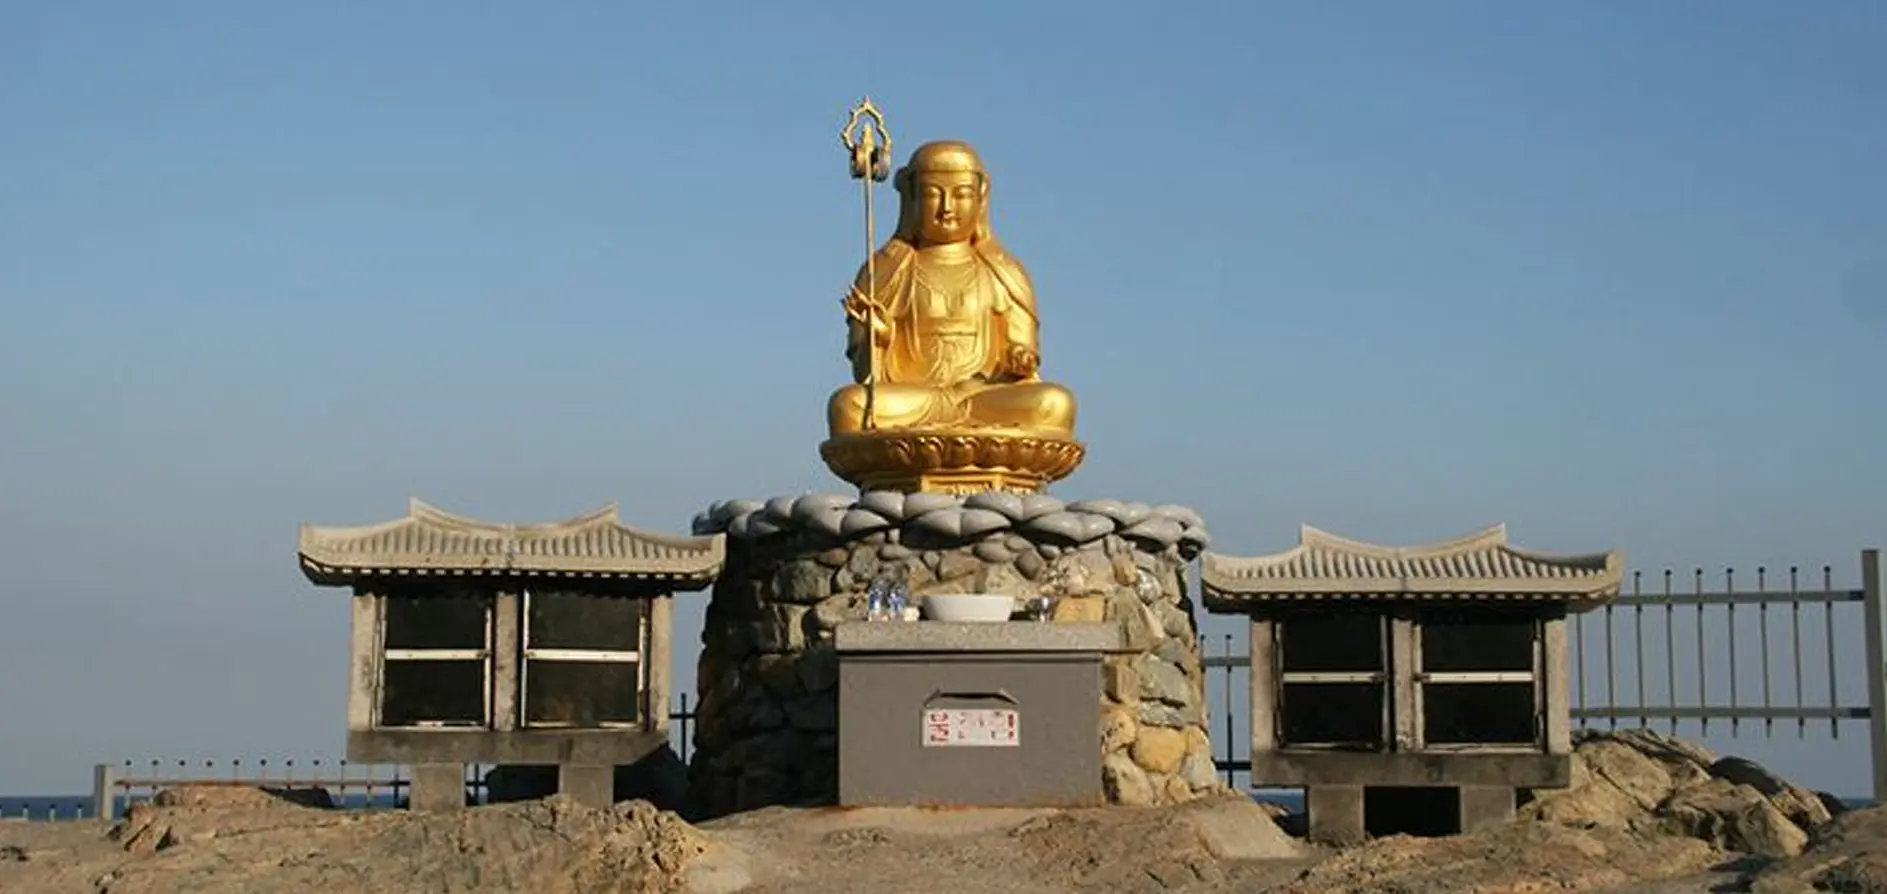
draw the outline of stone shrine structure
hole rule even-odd
[[[1498,525],[1460,539],[1423,547],[1386,547],[1340,538],[1305,525],[1299,546],[1278,554],[1248,558],[1206,554],[1200,574],[1209,611],[1250,615],[1251,769],[1253,787],[1306,787],[1311,837],[1340,843],[1441,820],[1440,832],[1469,831],[1513,819],[1517,790],[1564,787],[1569,783],[1572,751],[1566,616],[1601,606],[1618,594],[1624,564],[1618,551],[1564,557],[1515,548]]]
[[[858,496],[818,495],[717,503],[694,520],[695,534],[727,536],[727,565],[713,589],[697,672],[699,697],[690,800],[709,816],[777,804],[826,803],[837,795],[837,660],[834,630],[844,622],[865,622],[867,586],[890,568],[902,569],[916,600],[938,593],[1056,594],[1053,622],[1111,622],[1122,629],[1124,649],[1103,660],[1103,697],[1094,714],[1103,727],[1101,768],[1109,801],[1126,804],[1172,804],[1223,790],[1215,774],[1209,737],[1198,635],[1186,578],[1193,559],[1210,543],[1201,519],[1188,509],[1104,500],[1064,503],[1046,495],[991,492],[969,496],[875,491]]]
[[[1054,599],[1051,621],[1118,624],[1120,650],[1104,656],[1101,702],[1095,706],[1106,798],[1119,804],[1175,803],[1220,790],[1211,757],[1197,629],[1187,588],[1188,567],[1208,541],[1202,520],[1188,509],[1109,500],[1064,503],[1040,492],[1078,467],[1086,448],[1074,439],[1076,403],[1071,390],[1041,378],[1038,300],[1029,274],[997,238],[990,222],[991,178],[976,150],[958,140],[921,145],[894,178],[900,207],[894,235],[865,260],[842,302],[853,381],[835,390],[826,407],[829,436],[820,453],[835,475],[860,487],[860,495],[813,495],[716,503],[693,522],[696,535],[728,537],[728,563],[711,596],[697,676],[700,699],[691,775],[692,801],[708,816],[782,803],[829,803],[836,797],[839,723],[904,723],[904,718],[838,717],[836,629],[867,618],[867,590],[883,575],[905,580],[915,603],[945,593],[1005,594],[1021,605],[1040,596]],[[868,99],[854,111],[844,133],[855,178],[864,181],[869,241],[873,182],[889,174],[890,137]],[[910,714],[910,735],[919,734],[919,713]]]
[[[311,583],[352,589],[347,755],[350,762],[406,764],[412,769],[409,803],[417,809],[450,809],[464,805],[467,763],[555,766],[559,788],[584,802],[606,806],[612,800],[614,769],[667,746],[672,593],[706,588],[722,568],[725,547],[721,537],[668,537],[623,526],[614,505],[564,522],[544,525],[495,524],[447,514],[415,499],[404,518],[360,527],[301,527],[299,564]]]

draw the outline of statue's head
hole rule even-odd
[[[898,172],[895,182],[901,201],[897,236],[916,245],[948,244],[982,240],[989,237],[988,210],[989,179],[975,150],[967,143],[952,140],[926,143],[916,150],[905,167]]]

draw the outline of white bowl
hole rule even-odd
[[[1015,609],[1015,600],[1012,596],[1000,594],[931,594],[925,596],[922,601],[923,613],[929,620],[956,622],[1003,622],[1009,620]]]

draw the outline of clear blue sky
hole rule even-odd
[[[838,296],[860,258],[860,203],[835,137],[847,106],[868,91],[886,107],[902,154],[928,138],[969,138],[993,168],[995,224],[1041,290],[1046,374],[1077,389],[1091,459],[1057,493],[1192,504],[1228,552],[1288,548],[1301,521],[1370,540],[1424,542],[1505,520],[1517,542],[1553,550],[1624,549],[1635,567],[1835,565],[1851,585],[1859,548],[1887,542],[1887,354],[1887,6],[1874,2],[977,3],[801,4],[97,2],[0,6],[0,793],[82,790],[92,760],[341,754],[346,596],[305,583],[293,558],[298,523],[365,523],[399,515],[409,494],[476,517],[556,519],[614,500],[633,524],[676,532],[713,499],[842,489],[817,460],[825,395],[845,378]],[[1863,729],[1836,744],[1727,742],[1826,788],[1865,789]]]

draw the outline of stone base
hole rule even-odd
[[[977,434],[899,430],[843,435],[826,440],[820,448],[822,458],[837,476],[860,487],[862,491],[929,492],[960,495],[995,491],[1033,493],[1073,472],[1085,456],[1085,446],[1075,441],[989,432]]]
[[[407,804],[410,810],[424,812],[446,812],[463,809],[467,803],[464,763],[421,763],[412,765]]]
[[[559,792],[584,805],[599,809],[608,809],[613,802],[614,767],[605,765],[562,764],[558,766],[559,775],[558,784]]]
[[[1121,649],[1120,625],[1104,623],[956,623],[929,621],[917,623],[866,622],[842,624],[835,633],[840,662],[839,806],[1087,807],[1104,804],[1096,707],[1101,701],[1102,656]],[[925,712],[935,709],[1005,707],[1018,712],[1016,737],[1005,747],[935,747],[924,740]]]
[[[1517,797],[1515,788],[1503,786],[1461,786],[1458,790],[1459,803],[1457,828],[1463,833],[1470,833],[1511,823],[1515,820]]]
[[[1318,785],[1307,788],[1305,800],[1308,830],[1307,838],[1313,842],[1338,846],[1347,846],[1362,842],[1366,837],[1364,787],[1359,784]]]
[[[727,533],[727,563],[709,602],[697,675],[700,698],[690,770],[690,815],[708,817],[773,805],[834,803],[837,796],[838,664],[833,632],[841,622],[865,619],[865,592],[873,580],[894,567],[905,571],[915,602],[932,593],[992,592],[1027,598],[1047,592],[1063,593],[1053,612],[1054,620],[1119,624],[1126,651],[1105,657],[1096,719],[1101,723],[1101,780],[1110,803],[1171,804],[1225,791],[1213,765],[1196,623],[1187,590],[1188,566],[1208,542],[1198,516],[1187,509],[1099,499],[1068,504],[1042,494],[984,493],[971,496],[873,491],[858,496],[814,495],[717,504],[694,521],[696,534]]]

